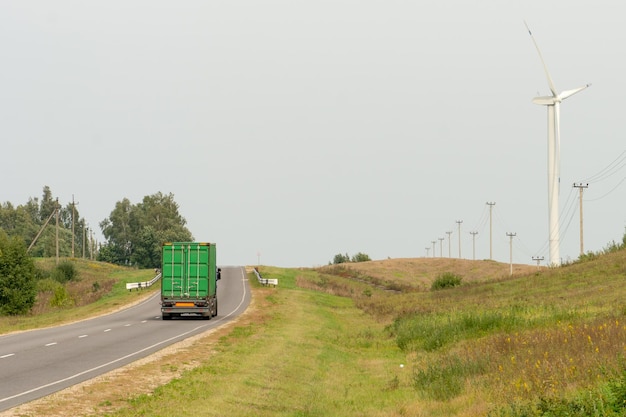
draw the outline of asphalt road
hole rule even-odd
[[[100,375],[149,355],[165,347],[228,322],[244,312],[250,301],[250,292],[244,267],[222,267],[222,278],[218,283],[218,316],[210,320],[189,319],[185,318],[162,321],[160,311],[159,292],[142,303],[115,313],[62,326],[0,336],[0,411],[31,401]]]

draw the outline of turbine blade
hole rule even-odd
[[[543,66],[544,70],[546,74],[550,90],[555,98],[556,96],[557,98],[558,94],[556,88],[553,82],[546,65],[540,50],[537,43],[534,38],[525,20],[524,23],[534,44],[536,48]]]
[[[570,90],[563,91],[558,97],[561,101],[591,86],[591,84],[590,84],[585,85],[585,86]]]

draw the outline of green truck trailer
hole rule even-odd
[[[198,315],[206,319],[210,319],[217,315],[217,301],[216,290],[221,271],[216,267],[216,245],[212,243],[188,242],[163,243],[162,252],[161,285],[161,303],[162,319],[166,320],[188,314]]]

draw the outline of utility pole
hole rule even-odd
[[[77,203],[76,204],[74,200],[74,196],[72,193],[72,236],[71,255],[73,259],[75,256],[75,206]]]
[[[579,183],[579,184],[573,183],[573,187],[579,189],[579,202],[580,224],[580,256],[584,255],[583,234],[583,189],[588,187],[588,183],[586,184]]]
[[[436,257],[435,248],[436,241],[431,241],[431,242],[433,246],[432,245],[433,254],[433,258]]]
[[[429,252],[431,248],[429,247],[424,248],[426,249],[426,257],[429,257]]]
[[[56,232],[55,236],[56,250],[56,264],[60,263],[59,262],[59,208],[58,197],[56,200],[55,210],[56,212]]]
[[[451,258],[451,234],[454,232],[450,231],[447,231],[449,246],[449,258]]]
[[[461,253],[461,223],[464,221],[462,220],[457,220],[456,222],[458,225],[459,246],[459,259],[461,259],[462,258]]]
[[[537,256],[533,256],[532,259],[537,262],[537,269],[539,269],[540,262],[544,260],[544,258],[542,255],[541,257]]]
[[[506,235],[509,236],[510,240],[510,274],[511,276],[513,271],[513,267],[512,260],[513,262],[512,255],[513,255],[512,246],[513,237],[516,236],[516,233],[511,233],[507,232]]]
[[[493,202],[488,202],[485,204],[489,205],[489,213],[490,233],[490,260],[493,260],[492,243],[492,212],[493,206],[497,203]]]
[[[440,257],[443,257],[443,240],[446,238],[440,237],[442,238],[438,238],[438,239],[440,242]]]
[[[90,260],[93,260],[94,258],[93,254],[94,250],[93,231],[93,229],[90,229],[90,242],[89,246],[90,252]]]
[[[475,238],[478,233],[477,231],[471,231],[470,234],[472,235],[473,247],[473,260],[475,260]]]

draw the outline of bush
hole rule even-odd
[[[350,258],[348,254],[346,253],[345,255],[341,254],[339,254],[335,255],[332,263],[334,264],[338,264],[350,262]]]
[[[37,282],[37,291],[40,293],[48,293],[52,295],[48,304],[52,307],[64,308],[73,306],[74,302],[71,297],[65,286],[56,280],[51,278],[41,280]]]
[[[337,264],[353,262],[360,262],[371,261],[371,258],[366,253],[359,252],[351,257],[347,254],[349,253],[343,254],[338,254],[334,256],[332,264],[338,265]]]
[[[432,284],[431,290],[437,290],[455,287],[461,285],[462,277],[451,272],[447,272],[438,276]]]
[[[352,262],[362,262],[371,261],[371,259],[369,256],[369,255],[359,252],[352,257]]]
[[[77,280],[78,276],[76,269],[73,263],[67,261],[63,261],[56,266],[52,273],[52,278],[61,283],[64,283],[72,281]]]
[[[50,306],[55,307],[64,308],[73,306],[73,301],[67,290],[64,286],[60,285],[54,289],[53,297],[50,301]]]
[[[32,260],[28,255],[23,240],[16,237],[9,239],[4,232],[0,229],[0,314],[7,315],[17,315],[27,313],[34,305],[36,298],[35,277],[36,273],[34,264]]]

